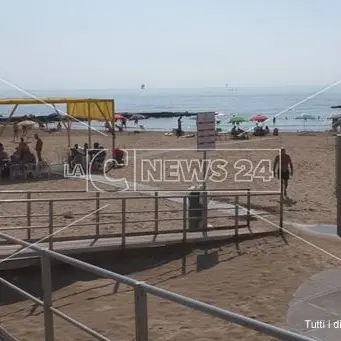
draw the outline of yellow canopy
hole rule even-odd
[[[54,107],[57,104],[67,104],[66,114],[70,117],[80,120],[93,121],[91,120],[102,121],[107,121],[112,123],[112,128],[111,132],[112,136],[112,144],[114,149],[115,143],[115,136],[114,121],[115,113],[114,100],[112,99],[79,98],[13,98],[1,99],[0,97],[0,105],[12,105],[14,106],[9,116],[9,120],[13,116],[16,110],[19,105],[46,105]],[[68,144],[70,147],[70,137],[71,121],[70,119],[67,126],[68,134]],[[88,128],[89,138],[89,145],[91,145],[91,128],[89,124]],[[3,132],[5,125],[0,130],[0,137]]]
[[[67,104],[67,114],[70,116],[80,120],[85,120],[110,121],[110,123],[113,119],[114,111],[114,103],[113,99],[103,99],[61,98],[11,98],[7,99],[0,99],[0,105],[36,105],[43,104],[48,105],[63,104]]]

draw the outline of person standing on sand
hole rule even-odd
[[[178,138],[181,136],[182,136],[182,116],[179,116],[178,121],[178,125],[177,134],[176,134]]]
[[[35,149],[37,154],[38,162],[41,162],[42,160],[41,154],[42,152],[43,142],[40,137],[36,134],[35,133],[34,137],[36,140],[36,145]]]
[[[19,137],[19,130],[18,123],[16,122],[14,122],[13,127],[13,141],[16,141]]]
[[[293,176],[293,164],[290,155],[286,153],[285,147],[281,147],[281,156],[277,155],[275,159],[274,164],[273,170],[274,174],[278,173],[277,174],[278,179],[281,179],[281,190],[285,189],[284,190],[284,194],[287,198],[288,179],[289,181],[290,176]],[[279,168],[279,164],[280,162],[280,166]]]

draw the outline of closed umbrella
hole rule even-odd
[[[250,119],[250,121],[259,122],[263,122],[269,119],[268,118],[268,117],[264,115],[260,114],[259,114],[252,116]]]

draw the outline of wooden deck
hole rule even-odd
[[[125,245],[122,245],[122,237],[111,238],[89,239],[66,241],[54,241],[52,250],[72,256],[81,256],[85,254],[91,254],[126,249],[143,249],[147,248],[186,244],[192,245],[210,243],[214,242],[227,241],[235,238],[235,230],[222,230],[220,231],[210,231],[205,234],[202,232],[197,232],[187,231],[185,241],[183,233],[171,233],[167,234],[126,237],[125,241]],[[12,257],[9,256],[22,248],[19,245],[11,245],[4,245],[0,247],[0,270],[20,268],[29,266],[37,262],[36,252],[26,248],[16,255]],[[238,239],[252,238],[270,235],[278,232],[278,230],[267,227],[261,228],[252,228],[251,232],[248,228],[238,228]],[[44,248],[48,248],[48,243],[43,243],[38,244]]]

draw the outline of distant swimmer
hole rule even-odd
[[[277,155],[274,162],[274,166],[273,168],[274,174],[278,173],[277,174],[278,179],[281,179],[281,185],[282,191],[284,188],[284,194],[287,198],[288,179],[289,181],[290,176],[293,176],[293,164],[290,155],[286,153],[285,147],[284,149],[282,146],[281,151],[281,156]]]

